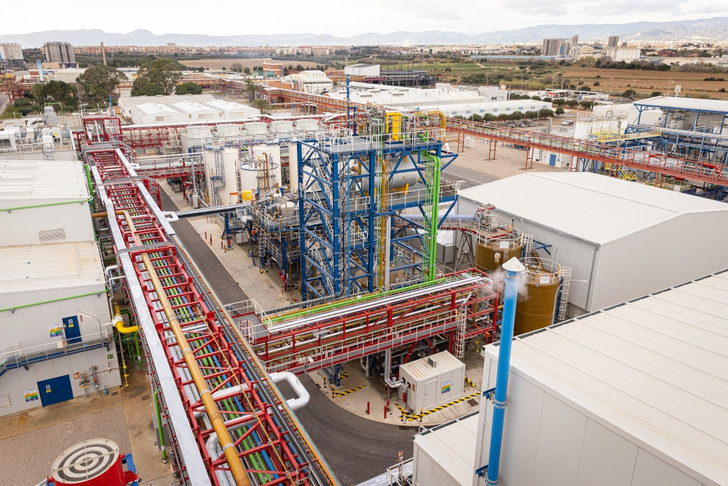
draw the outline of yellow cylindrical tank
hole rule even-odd
[[[476,245],[475,262],[476,268],[486,272],[490,272],[500,268],[502,264],[514,257],[520,259],[522,255],[523,248],[520,239],[506,238],[500,238],[486,241],[478,241]]]
[[[553,262],[528,259],[524,263],[527,271],[521,276],[523,280],[520,285],[515,314],[514,334],[517,335],[536,330],[551,325],[553,321],[558,291],[561,283],[560,267]]]

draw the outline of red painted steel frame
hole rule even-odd
[[[243,404],[242,410],[229,411],[221,406],[220,411],[227,421],[255,418],[255,422],[246,433],[235,441],[236,448],[254,431],[262,438],[262,444],[238,453],[248,466],[252,464],[244,459],[264,450],[274,465],[274,469],[262,471],[246,468],[249,473],[262,472],[272,477],[279,476],[264,484],[307,484],[307,463],[290,449],[286,436],[269,412],[280,404],[281,397],[274,403],[267,403],[259,393],[259,387],[267,385],[259,378],[267,376],[263,369],[251,369],[250,361],[259,365],[254,358],[246,363],[240,361],[194,283],[194,279],[178,256],[176,245],[168,240],[168,236],[147,204],[136,184],[127,180],[115,184],[114,180],[130,176],[114,149],[90,151],[89,156],[94,162],[104,183],[105,189],[113,204],[126,246],[133,249],[130,253],[136,267],[136,275],[143,287],[146,300],[175,377],[175,381],[187,411],[187,418],[198,441],[199,449],[214,484],[219,484],[215,470],[228,470],[224,455],[211,458],[204,443],[214,431],[203,426],[203,422],[194,416],[194,412],[205,410],[200,400],[191,401],[183,389],[186,385],[193,385],[191,381],[182,379],[178,370],[185,367],[185,360],[175,358],[174,348],[178,348],[141,258],[141,253],[147,253],[164,285],[165,292],[172,303],[190,343],[210,388],[214,392],[230,385],[241,385],[244,391],[236,395],[237,403]],[[239,343],[252,355],[252,351],[241,338]],[[156,245],[150,249],[144,245]]]
[[[482,335],[488,339],[493,338],[495,318],[484,319],[494,314],[495,308],[492,304],[498,295],[487,286],[487,280],[477,283],[458,286],[433,294],[424,295],[393,305],[376,306],[364,311],[357,311],[328,320],[323,320],[307,326],[260,337],[254,341],[254,349],[269,370],[288,370],[296,372],[311,371],[330,365],[368,355],[374,347],[378,351],[401,346],[439,334],[445,334],[456,330],[458,325],[455,313],[461,307],[456,302],[458,298],[473,293],[467,301],[467,325],[466,338]],[[475,273],[485,274],[474,269],[454,274]]]

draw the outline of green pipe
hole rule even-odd
[[[155,408],[158,422],[159,440],[160,446],[162,450],[162,458],[164,463],[167,463],[167,455],[163,435],[161,416],[158,394],[158,390],[155,390],[154,395]]]
[[[4,208],[0,211],[12,212],[10,211],[18,210],[38,208],[56,206],[73,204],[80,203],[88,202],[92,201],[92,198],[88,198],[88,199],[65,201],[50,203],[17,207],[9,208]]]
[[[133,334],[136,351],[136,358],[141,364],[141,356],[139,348],[139,343],[140,339],[138,334],[140,334],[138,332]]]
[[[382,291],[365,295],[361,297],[353,297],[339,302],[328,304],[318,307],[302,310],[295,313],[287,314],[270,318],[271,322],[277,322],[303,316],[335,309],[349,305],[353,303],[359,303],[386,296],[392,295],[445,281],[445,278],[419,283],[386,291]]]
[[[0,313],[1,312],[9,311],[14,312],[14,310],[52,303],[64,301],[95,295],[99,295],[103,293],[108,293],[108,289],[103,290],[105,291],[99,292],[92,292],[71,296],[65,297],[44,301],[28,304],[24,304],[16,306],[0,309]]]
[[[91,202],[92,210],[93,211],[95,211],[95,202],[93,196],[93,194],[92,181],[90,168],[88,164],[84,164],[85,169],[87,178],[89,194]]]

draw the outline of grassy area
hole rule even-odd
[[[23,116],[22,115],[19,111],[13,104],[9,104],[0,116],[0,119],[7,119],[20,118]]]
[[[632,69],[600,69],[593,66],[585,66],[567,63],[562,65],[543,62],[530,62],[503,60],[458,61],[447,59],[428,59],[423,65],[424,69],[437,77],[439,81],[468,84],[506,84],[512,89],[536,89],[570,87],[579,88],[586,87],[594,91],[602,91],[617,95],[633,88],[641,98],[648,97],[657,92],[664,94],[673,94],[676,84],[682,87],[681,96],[728,99],[728,82],[719,78],[728,79],[728,74],[722,74],[672,71],[652,71]]]

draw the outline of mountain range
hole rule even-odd
[[[222,36],[174,33],[159,35],[140,29],[124,34],[107,32],[100,30],[56,30],[22,34],[0,34],[0,43],[11,42],[19,43],[24,48],[41,47],[46,41],[67,41],[75,46],[96,45],[103,41],[107,46],[118,45],[157,46],[172,43],[182,46],[304,46],[337,45],[391,45],[395,46],[501,44],[540,42],[545,38],[570,38],[574,35],[579,35],[581,41],[605,41],[609,35],[619,35],[623,41],[657,42],[666,41],[725,41],[728,37],[728,16],[702,19],[666,22],[635,22],[622,24],[542,25],[512,30],[488,32],[472,35],[449,31],[395,32],[386,34],[368,33],[344,37],[322,34],[301,33],[295,34],[247,35],[246,34]]]

